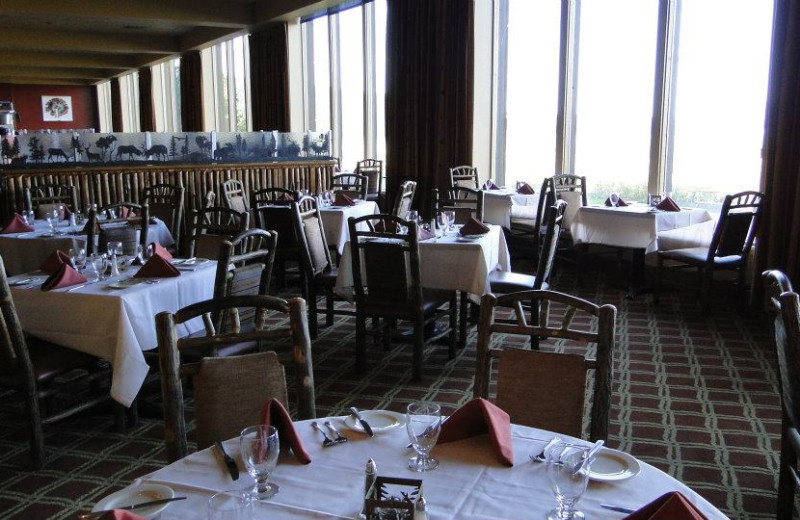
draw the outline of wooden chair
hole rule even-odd
[[[296,419],[310,419],[316,417],[311,346],[307,328],[305,302],[298,297],[289,301],[267,296],[234,296],[200,302],[174,312],[161,312],[155,318],[157,334],[165,426],[165,440],[168,463],[188,455],[188,447],[182,378],[191,378],[193,387],[198,449],[206,448],[216,439],[234,438],[243,428],[259,421],[261,408],[269,398],[277,397],[289,409],[283,368],[288,365],[295,373]],[[242,342],[257,342],[270,347],[270,352],[220,358],[203,358],[197,363],[182,363],[182,356],[187,352],[204,350]],[[237,324],[240,308],[256,309],[255,328],[247,333],[234,326],[230,332],[219,332],[214,328],[212,313],[228,314],[233,323]],[[194,318],[202,318],[206,332],[205,336],[179,338],[178,326]],[[288,326],[266,328],[267,313],[276,313],[282,318],[288,317]]]
[[[300,262],[300,248],[298,236],[296,230],[290,201],[279,201],[272,203],[261,203],[253,209],[260,228],[277,232],[277,241],[275,254],[276,274],[276,284],[279,289],[285,288],[287,274],[296,275],[300,274],[297,266]]]
[[[249,228],[249,214],[222,207],[212,207],[199,210],[193,210],[191,214],[191,222],[187,245],[187,254],[191,257],[195,256],[208,259],[217,260],[222,242],[230,239]]]
[[[800,300],[788,279],[782,272],[774,270],[763,273],[769,309],[774,317],[774,332],[782,411],[781,444],[776,519],[781,520],[792,520],[794,516],[795,495],[800,482],[800,471],[798,471],[798,455],[800,451]]]
[[[544,238],[547,228],[544,224],[547,209],[554,204],[556,199],[553,190],[552,178],[546,177],[543,181],[539,193],[536,215],[533,219],[527,218],[511,217],[510,227],[506,235],[509,240],[509,246],[512,256],[524,256],[537,263]]]
[[[417,182],[408,180],[401,183],[400,188],[395,199],[395,200],[391,214],[402,219],[407,219],[407,215],[412,206],[417,186]]]
[[[131,202],[119,202],[104,206],[99,209],[90,209],[88,217],[86,250],[87,254],[104,253],[107,249],[107,242],[112,241],[120,241],[123,245],[123,254],[132,255],[136,253],[136,246],[146,247],[148,243],[149,219],[149,206]],[[137,227],[139,232],[138,243],[136,238]]]
[[[479,190],[479,177],[477,168],[471,166],[463,165],[452,168],[449,169],[450,179],[450,187],[452,188],[461,187],[475,190]]]
[[[437,215],[444,211],[453,211],[455,216],[455,224],[464,224],[472,217],[482,221],[483,217],[484,195],[483,191],[475,189],[461,187],[457,187],[448,191],[446,198],[440,198],[438,189],[433,190],[431,199],[433,207],[432,214]]]
[[[340,191],[355,199],[362,199],[366,200],[367,196],[368,180],[368,176],[354,173],[340,173],[332,176],[332,181],[330,187],[331,191]]]
[[[293,200],[297,200],[299,197],[297,192],[286,188],[276,187],[271,187],[251,192],[250,202],[250,206],[254,211],[261,206],[271,204],[288,204]]]
[[[26,208],[35,212],[35,218],[42,219],[60,204],[64,204],[73,211],[79,211],[75,186],[54,184],[44,184],[25,188],[25,202]]]
[[[148,206],[150,215],[156,217],[164,222],[175,241],[174,251],[179,251],[185,225],[184,218],[184,196],[185,190],[183,185],[155,184],[145,187],[141,192],[139,204]]]
[[[224,199],[225,207],[236,211],[240,213],[244,213],[249,211],[248,200],[242,181],[235,179],[229,179],[221,184],[220,190]]]
[[[422,378],[424,346],[444,336],[449,335],[449,355],[451,359],[455,356],[456,342],[457,302],[456,291],[437,290],[422,288],[421,281],[417,223],[403,220],[391,215],[369,215],[361,217],[348,219],[356,306],[356,363],[359,370],[366,369],[366,318],[383,318],[385,322],[383,338],[387,348],[391,335],[391,329],[397,320],[409,320],[413,326],[413,350],[412,373],[414,381]],[[443,317],[449,317],[449,327],[425,338],[425,327]],[[376,231],[376,229],[401,229],[401,225],[408,229],[406,234],[388,231]],[[359,231],[360,223],[365,223],[369,231]],[[392,240],[373,240],[376,238],[389,238]],[[382,222],[383,226],[376,228],[377,222]]]
[[[3,405],[19,400],[22,405],[10,407],[11,411],[22,412],[29,418],[29,436],[32,464],[37,469],[44,465],[45,459],[43,427],[88,409],[98,404],[109,401],[110,372],[108,364],[93,356],[25,335],[20,324],[2,259],[0,257],[0,310],[2,314],[2,334],[3,340],[0,344],[0,389],[3,394]],[[55,400],[63,394],[75,394],[76,400],[67,406]],[[87,394],[83,391],[87,385],[91,391]]]
[[[583,413],[587,382],[586,370],[594,369],[589,429],[589,440],[608,440],[610,402],[612,393],[616,308],[611,305],[598,306],[577,297],[550,291],[526,291],[502,296],[487,294],[482,297],[477,352],[477,364],[473,397],[490,398],[490,381],[492,377],[492,358],[498,358],[495,403],[509,414],[512,422],[558,432],[578,438],[582,437]],[[493,334],[537,336],[575,342],[575,346],[596,343],[595,359],[587,359],[584,354],[562,353],[492,347]],[[533,300],[543,302],[548,308],[552,303],[567,307],[559,323],[550,325],[544,315],[538,324],[529,323],[522,303]],[[513,315],[510,323],[495,321],[496,309],[506,313],[511,308]],[[575,317],[590,324],[579,328],[573,325]]]
[[[709,246],[679,249],[658,252],[658,274],[654,301],[658,304],[662,275],[666,261],[678,268],[695,268],[698,274],[698,286],[701,291],[702,312],[707,315],[710,305],[710,295],[714,272],[719,271],[735,271],[738,275],[737,282],[742,292],[742,302],[746,301],[746,267],[748,258],[758,227],[764,196],[761,192],[746,191],[726,196],[723,203],[719,219]]]
[[[367,183],[366,200],[372,200],[378,202],[380,197],[383,180],[383,161],[374,159],[365,159],[358,162],[354,171],[355,174],[363,175],[367,177]]]
[[[563,200],[567,202],[567,206],[564,217],[564,237],[571,240],[571,236],[569,232],[570,226],[578,212],[579,208],[587,205],[587,194],[586,177],[569,174],[558,174],[551,177],[552,184],[550,188],[555,195],[555,200]],[[552,205],[551,201],[548,205]]]

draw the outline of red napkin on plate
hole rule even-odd
[[[127,510],[116,509],[103,514],[95,520],[146,520],[146,518],[135,513]]]
[[[8,234],[15,233],[30,232],[34,231],[34,228],[26,223],[22,216],[15,212],[14,215],[10,221],[6,224],[0,234]]]
[[[530,195],[535,194],[535,191],[527,182],[523,182],[517,189],[517,193],[522,194]]]
[[[335,195],[334,206],[355,206],[355,201],[351,197],[344,193],[336,191]]]
[[[144,264],[134,276],[138,278],[150,278],[173,277],[180,276],[180,272],[171,264],[169,260],[157,253],[156,253]]]
[[[397,233],[400,230],[396,222],[380,220],[375,225],[375,232]]]
[[[500,188],[490,179],[488,179],[484,184],[482,189],[487,190],[499,190]]]
[[[681,211],[681,209],[675,201],[670,197],[666,197],[655,207],[658,209],[663,211],[667,211],[676,212]]]
[[[442,426],[438,442],[440,444],[456,441],[488,433],[501,462],[508,466],[513,466],[513,452],[510,417],[506,412],[485,399],[477,398],[469,402],[456,411]]]
[[[283,443],[288,444],[292,450],[296,458],[302,463],[307,464],[311,462],[311,458],[303,446],[302,442],[293,425],[292,420],[289,414],[282,404],[278,400],[273,398],[265,404],[262,410],[261,424],[275,427],[278,431],[279,440]]]
[[[41,291],[48,291],[54,289],[67,287],[87,282],[87,279],[81,274],[74,269],[67,263],[62,263],[58,270],[49,276],[45,282],[41,286]]]
[[[701,513],[686,497],[679,492],[670,492],[665,494],[627,516],[624,520],[705,520],[706,516]]]
[[[465,236],[470,235],[484,234],[489,232],[490,228],[475,218],[471,216],[470,220],[463,225],[460,231],[460,234]]]
[[[66,264],[71,265],[72,261],[68,255],[59,250],[57,250],[46,258],[39,267],[39,270],[47,274],[52,274],[59,270],[62,264]]]
[[[617,207],[625,207],[629,205],[629,204],[619,197],[618,200]],[[604,204],[608,207],[613,207],[613,205],[609,198],[607,198]]]
[[[168,250],[156,242],[153,242],[149,245],[152,249],[153,254],[157,254],[167,260],[172,260],[173,256]]]

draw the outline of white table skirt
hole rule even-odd
[[[657,211],[653,212],[649,206],[637,204],[624,207],[587,206],[579,208],[570,227],[573,240],[577,243],[589,243],[636,249],[644,249],[647,254],[658,250],[658,232],[680,228],[712,220],[711,215],[705,209],[683,209],[678,212]]]
[[[539,197],[538,194],[529,195],[516,193],[514,190],[484,190],[484,222],[503,226],[509,228],[511,223],[511,216],[518,216],[525,218],[535,219]]]
[[[349,239],[348,217],[352,217],[356,218],[367,215],[377,214],[379,210],[376,202],[372,201],[364,201],[352,206],[339,207],[335,206],[327,207],[320,207],[320,212],[327,242],[330,247],[335,247],[338,253],[341,255]],[[366,226],[362,226],[358,229],[365,230]]]
[[[278,466],[269,480],[280,486],[280,492],[268,501],[256,504],[256,519],[337,518],[355,520],[363,504],[364,468],[368,459],[375,459],[379,476],[422,479],[429,519],[497,519],[542,518],[557,505],[543,464],[530,461],[529,454],[540,451],[546,441],[553,437],[553,433],[516,425],[512,427],[515,466],[509,468],[498,463],[487,435],[436,446],[432,454],[441,462],[439,468],[425,473],[414,473],[405,466],[413,451],[405,449],[408,439],[404,426],[378,433],[373,438],[348,430],[341,418],[332,420],[350,442],[327,448],[321,447],[321,435],[311,429],[310,421],[294,423],[312,460],[309,465],[302,465],[289,453],[281,453]],[[232,481],[214,448],[195,453],[134,482],[131,488],[146,483],[159,483],[173,488],[177,495],[189,498],[170,504],[161,515],[161,520],[186,520],[204,517],[209,496],[218,491],[251,488],[254,480],[245,472],[237,438],[225,442],[226,450],[235,458],[242,473],[239,481]],[[727,518],[721,512],[686,486],[647,463],[640,462],[642,473],[625,481],[610,483],[592,482],[577,506],[590,518],[619,519],[626,515],[600,508],[600,504],[611,504],[637,509],[668,491],[680,491],[710,519]]]
[[[14,287],[11,291],[24,332],[57,344],[94,355],[111,362],[113,369],[110,397],[128,407],[139,392],[148,370],[142,351],[157,348],[157,339],[154,317],[161,311],[176,311],[181,308],[212,297],[217,262],[210,261],[196,266],[196,271],[182,271],[181,276],[173,278],[160,278],[157,284],[138,284],[122,290],[111,290],[107,284],[132,276],[137,268],[131,268],[120,276],[70,292],[67,288],[44,292],[38,288]],[[202,321],[197,319],[181,326],[180,336],[202,329]],[[30,276],[30,274],[10,278],[11,281]],[[37,283],[47,277],[37,273]]]
[[[432,240],[419,242],[421,281],[422,287],[434,289],[459,290],[480,296],[489,291],[488,274],[495,270],[510,271],[510,257],[505,237],[500,226],[492,225],[489,232],[479,240],[472,242],[458,242],[455,234]],[[335,292],[346,298],[351,298],[354,284],[352,269],[352,253],[348,243],[340,260]]]

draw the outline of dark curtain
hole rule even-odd
[[[288,79],[288,31],[286,22],[250,34],[249,40],[252,118],[254,130],[270,130],[289,131],[290,121]]]
[[[203,131],[203,123],[202,74],[202,68],[200,51],[189,51],[181,55],[180,68],[181,121],[183,132],[198,132]]]
[[[100,132],[100,113],[99,100],[98,87],[91,87],[91,99],[93,110],[91,121],[92,127],[96,132]]]
[[[435,186],[441,191],[449,187],[449,167],[472,163],[474,47],[474,13],[473,0],[387,0],[386,86],[386,138],[387,160],[386,166],[388,201],[392,201],[400,183],[406,179],[417,180],[417,204],[423,214],[428,215],[431,191]]]
[[[155,120],[152,85],[152,70],[150,66],[140,68],[138,72],[139,90],[140,122],[140,131],[145,132],[150,132],[155,131]]]
[[[112,127],[112,132],[123,132],[122,101],[120,79],[116,77],[111,80],[111,105]]]
[[[800,198],[800,2],[793,0],[777,0],[775,9],[765,137],[765,154],[761,185],[766,197],[766,205],[758,236],[757,255],[758,274],[765,269],[779,269],[785,272],[797,287],[800,282],[800,206],[797,202]]]

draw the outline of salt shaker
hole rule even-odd
[[[377,474],[377,470],[375,461],[370,458],[366,464],[365,473],[365,485],[364,496],[366,497],[375,483]]]
[[[427,511],[426,502],[424,496],[420,495],[416,502],[415,506],[414,515],[414,520],[427,520],[427,514],[426,509]]]

